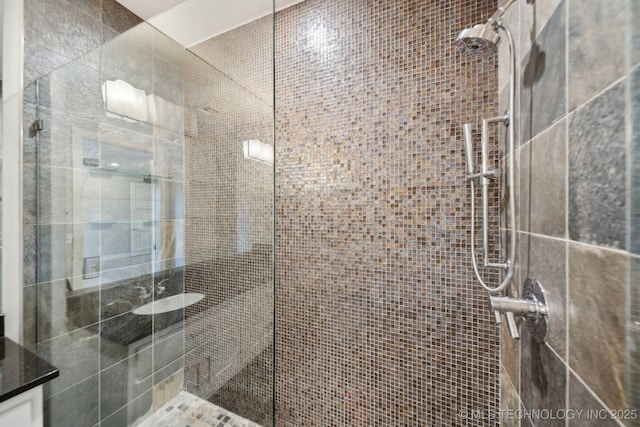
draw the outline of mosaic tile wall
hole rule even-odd
[[[204,59],[192,57],[186,70],[187,142],[185,146],[186,238],[185,252],[186,262],[185,291],[206,294],[205,300],[186,309],[186,353],[185,384],[187,391],[262,425],[272,425],[273,404],[273,161],[259,161],[245,157],[243,142],[258,139],[269,151],[273,152],[273,87],[272,20],[267,17],[221,35],[191,48]]]
[[[155,299],[183,293],[183,177],[182,173],[183,121],[183,49],[112,0],[67,2],[62,0],[29,0],[25,2],[24,187],[24,344],[60,369],[60,376],[44,386],[44,422],[46,426],[128,426],[152,412],[181,389],[183,381],[183,311],[145,315],[133,311]],[[104,112],[103,83],[123,79],[152,98],[157,108],[155,119],[134,119]],[[44,119],[44,129],[36,134],[32,125],[36,118]]]
[[[499,409],[499,343],[493,319],[486,307],[486,296],[474,280],[469,255],[469,205],[461,127],[466,122],[477,123],[480,118],[497,114],[497,61],[460,56],[452,45],[459,30],[488,18],[495,8],[495,1],[422,1],[308,0],[276,14],[276,419],[278,426],[374,426],[497,425],[494,419],[469,420],[459,411]]]
[[[638,151],[638,135],[626,130],[637,128],[638,99],[627,94],[638,92],[638,56],[621,40],[637,40],[632,23],[637,21],[636,2],[612,1],[605,5],[598,1],[536,0],[535,5],[519,2],[504,17],[514,31],[518,53],[521,118],[521,144],[517,151],[519,186],[519,271],[513,293],[518,295],[525,277],[533,275],[546,287],[550,309],[551,333],[543,346],[535,343],[522,326],[522,340],[513,342],[503,330],[501,343],[502,425],[590,425],[607,426],[638,425],[638,421],[627,418],[616,420],[604,411],[570,421],[544,419],[540,413],[524,417],[516,416],[515,409],[546,409],[556,414],[563,410],[611,410],[638,409],[639,392],[637,340],[638,274],[637,240],[633,234],[638,228],[638,218],[637,163],[632,160]],[[501,103],[507,99],[508,68],[500,61],[499,87]],[[505,45],[500,58],[509,58]]]

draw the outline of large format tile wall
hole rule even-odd
[[[268,150],[273,150],[273,35],[272,16],[267,16],[194,46],[190,49],[203,59],[192,57],[186,69],[187,137],[185,148],[185,255],[186,259],[185,291],[205,294],[205,300],[186,309],[186,349],[185,384],[187,390],[224,408],[266,426],[272,425],[273,399],[273,163],[245,157],[243,142],[257,139]]]
[[[638,124],[638,99],[629,95],[638,92],[638,54],[630,54],[629,40],[637,40],[632,23],[638,20],[635,2],[616,0],[604,3],[594,0],[537,0],[532,5],[520,1],[504,17],[515,33],[519,66],[520,145],[517,150],[519,185],[518,220],[519,270],[512,293],[518,295],[526,278],[533,275],[545,286],[550,310],[550,332],[546,344],[535,343],[522,325],[522,340],[514,341],[503,331],[501,343],[502,425],[636,425],[637,420],[614,420],[602,410],[638,409],[637,353],[631,352],[639,334],[630,329],[627,343],[627,326],[638,320],[638,249],[632,232],[638,229],[637,161],[638,135],[629,131]],[[506,43],[500,53],[499,91],[502,104],[506,108],[508,73]],[[589,410],[601,412],[582,413],[582,417],[570,420],[565,417],[549,418],[549,414],[562,415],[562,410]],[[635,372],[636,379],[626,392],[627,376]],[[517,413],[516,409],[536,410],[545,409],[552,412]]]
[[[463,56],[452,45],[459,30],[488,18],[495,9],[495,1],[424,1],[309,0],[276,13],[276,421],[279,426],[321,425],[358,426],[496,425],[495,419],[465,419],[466,410],[499,410],[499,343],[494,321],[486,306],[486,296],[473,277],[469,253],[470,208],[461,127],[497,113],[497,61]]]
[[[158,408],[182,388],[183,311],[145,316],[134,314],[132,310],[156,298],[183,292],[182,243],[183,49],[147,25],[112,0],[71,1],[63,0],[26,0],[25,7],[24,198],[24,344],[61,369],[60,377],[45,386],[45,424],[51,426],[123,426]],[[126,119],[105,113],[103,81],[123,79],[153,99],[156,117],[170,117],[174,120]],[[92,274],[85,264],[99,259],[100,273]],[[32,125],[37,118],[44,119],[44,129],[36,134]]]

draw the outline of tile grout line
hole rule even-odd
[[[583,246],[591,249],[595,249],[614,253],[627,256],[640,257],[640,254],[631,254],[627,250],[615,248],[607,246],[603,246],[591,243],[568,239],[568,238],[553,236],[536,233],[525,231],[520,231],[520,232],[534,237],[547,239],[570,244]]]
[[[595,399],[609,415],[616,412],[611,410],[589,386],[579,375],[576,371],[574,371],[569,365],[567,371],[573,374],[575,378],[576,378]],[[618,423],[621,427],[625,427],[621,421],[614,418],[610,418]]]

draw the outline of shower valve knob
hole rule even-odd
[[[504,314],[507,321],[507,325],[509,330],[510,335],[512,339],[518,339],[521,337],[520,336],[517,324],[514,313],[512,312],[508,312]]]
[[[508,329],[510,334],[513,339],[519,339],[520,335],[518,329],[516,320],[513,312],[505,312],[505,316]],[[501,326],[503,322],[502,321],[502,315],[500,311],[496,310],[494,314],[497,326]]]
[[[496,325],[498,325],[498,326],[502,324],[502,317],[500,311],[496,310],[492,313],[494,313],[495,321],[496,321]]]
[[[523,294],[524,298],[517,298],[489,295],[489,304],[490,308],[494,313],[498,325],[502,324],[501,313],[504,313],[511,337],[515,339],[520,337],[519,332],[517,327],[516,316],[522,317],[531,335],[536,341],[541,343],[545,341],[548,333],[548,308],[545,297],[544,290],[540,284],[536,279],[529,277],[525,282],[523,289]]]

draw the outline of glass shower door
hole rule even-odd
[[[106,42],[103,46],[35,81],[25,88],[25,227],[25,344],[62,370],[60,377],[44,388],[46,425],[137,425],[183,389],[262,425],[273,425],[273,133],[272,66],[258,79],[267,91],[255,91],[178,44],[145,22]],[[258,48],[267,50],[266,65],[273,60],[270,37]],[[260,21],[271,31],[271,16]]]
[[[187,108],[185,158],[185,292],[208,294],[202,304],[187,308],[185,315],[185,389],[241,416],[265,426],[273,425],[274,291],[273,263],[274,173],[272,16],[266,16],[197,45],[192,49],[201,57],[191,56],[187,59],[185,92]]]
[[[184,48],[144,22],[109,41],[101,47],[35,81],[25,88],[25,160],[24,167],[25,227],[25,343],[60,369],[60,376],[45,387],[45,423],[52,426],[87,425],[134,425],[147,417],[184,386],[184,307],[161,311],[152,304],[168,298],[184,300],[184,114]]]

